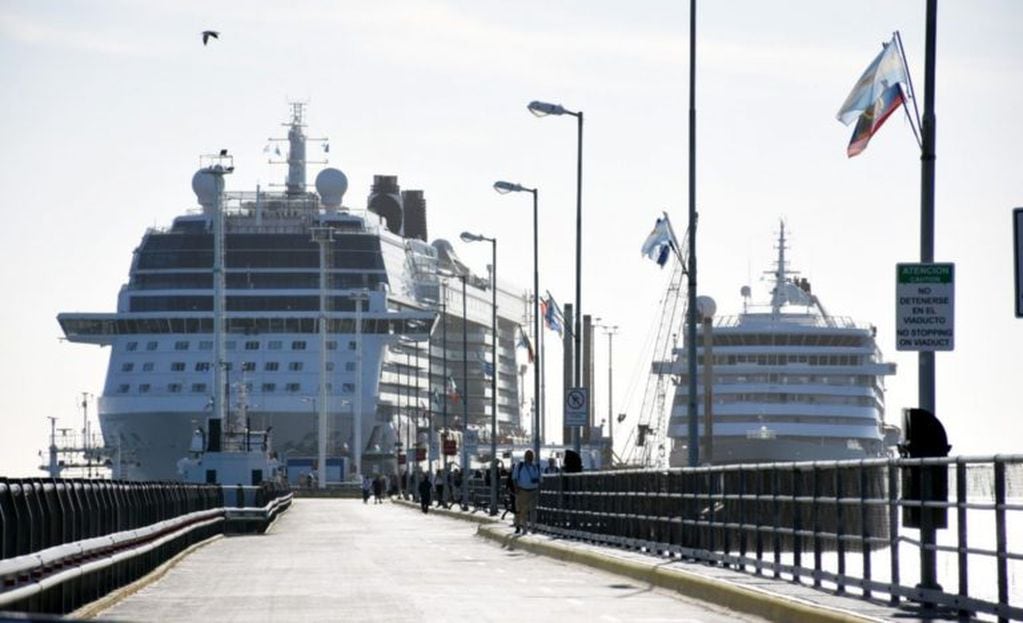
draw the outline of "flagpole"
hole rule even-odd
[[[934,222],[936,134],[935,96],[937,0],[927,0],[926,12],[924,110],[922,127],[921,180],[920,263],[934,263]],[[924,520],[920,529],[920,588],[942,590],[937,579],[936,562],[936,529],[932,522]],[[935,351],[920,350],[918,354],[918,403],[921,408],[937,416],[935,388],[936,366]]]
[[[936,51],[936,20],[937,0],[927,0],[925,59],[924,112],[922,127],[921,182],[920,259],[921,263],[932,263],[934,259],[934,222],[936,139],[935,95]],[[935,351],[920,351],[918,363],[919,371],[919,406],[936,415],[935,404]]]
[[[904,99],[903,106],[909,120],[918,144],[922,148],[922,141],[918,129],[920,126],[920,118],[916,95],[905,54],[900,32],[897,29],[894,33],[894,39],[898,48],[907,80],[910,94],[910,98],[913,102],[915,117],[915,125],[913,115],[911,115]]]
[[[690,68],[689,129],[689,213],[687,334],[688,384],[688,463],[691,468],[699,465],[699,456],[696,397],[696,281],[697,270],[696,257],[696,233],[697,223],[696,200],[696,163],[695,159],[696,141],[695,76],[696,38],[696,0],[690,0]]]

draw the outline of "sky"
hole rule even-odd
[[[403,189],[424,189],[431,237],[453,239],[462,258],[484,274],[490,248],[456,242],[464,230],[497,236],[499,277],[527,286],[532,280],[531,206],[528,195],[497,195],[490,185],[500,178],[540,189],[540,285],[562,303],[574,299],[576,126],[569,117],[535,118],[525,108],[530,100],[547,100],[584,113],[582,310],[620,328],[614,339],[614,412],[637,412],[651,353],[644,353],[669,273],[640,256],[640,246],[663,209],[681,237],[688,220],[689,3],[646,0],[359,2],[173,2],[0,0],[0,134],[5,144],[0,186],[5,194],[0,242],[0,278],[6,303],[0,307],[0,475],[35,475],[52,416],[63,426],[81,426],[81,393],[101,393],[109,351],[61,341],[58,312],[111,312],[143,232],[197,207],[189,182],[201,155],[229,148],[237,166],[226,187],[236,191],[283,181],[284,170],[267,165],[262,149],[269,137],[283,136],[289,100],[308,101],[309,136],[330,138],[330,162],[350,178],[345,204],[362,209],[374,174],[396,174]],[[909,67],[923,103],[924,0],[864,0],[855,4],[810,0],[718,0],[700,3],[697,19],[697,183],[699,291],[716,299],[719,315],[739,312],[743,284],[763,300],[780,219],[790,237],[790,258],[831,313],[878,326],[878,344],[899,372],[887,380],[887,420],[898,425],[902,408],[917,404],[916,354],[895,351],[895,264],[919,260],[920,151],[904,114],[893,115],[863,154],[851,160],[844,155],[851,131],[834,117],[859,75],[895,30],[901,31]],[[1023,367],[1023,321],[1015,318],[1011,210],[1023,203],[1019,148],[1023,141],[1023,4],[1012,0],[949,0],[939,6],[936,96],[937,138],[935,260],[956,263],[955,351],[937,353],[937,409],[955,454],[1017,453],[1021,447],[1019,381]],[[596,349],[595,411],[607,413],[606,338]],[[562,388],[552,368],[547,401],[557,403]],[[199,33],[220,30],[220,38],[203,47]]]

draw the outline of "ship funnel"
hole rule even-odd
[[[368,209],[384,218],[388,230],[395,234],[401,235],[404,215],[401,195],[396,176],[375,175],[368,202]]]
[[[401,192],[404,216],[404,234],[406,238],[415,238],[425,242],[428,240],[427,229],[426,204],[422,190],[410,190]]]
[[[215,208],[219,195],[223,192],[224,186],[224,182],[223,177],[215,174],[206,169],[200,169],[194,174],[191,182],[193,191],[196,195],[199,204],[202,206],[204,214],[211,214]]]
[[[342,205],[342,200],[348,186],[348,181],[346,175],[338,169],[334,168],[324,168],[317,176],[315,182],[316,189],[321,199],[322,203],[328,212],[336,212]]]

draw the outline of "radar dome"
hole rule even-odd
[[[341,171],[335,168],[324,168],[317,176],[315,182],[316,189],[321,198],[322,203],[329,208],[337,208],[341,206],[343,196],[348,188],[348,181],[346,175]]]
[[[697,310],[703,319],[708,319],[713,317],[716,311],[716,304],[713,298],[706,296],[698,296],[696,302],[697,306]]]
[[[224,188],[224,181],[222,176],[216,175],[205,169],[200,169],[193,175],[192,182],[192,188],[197,197],[198,202],[203,208],[205,212],[209,212],[216,205],[217,199]]]

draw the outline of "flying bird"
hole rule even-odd
[[[201,33],[202,35],[203,45],[206,46],[210,38],[219,39],[219,32],[211,30],[206,30]]]

